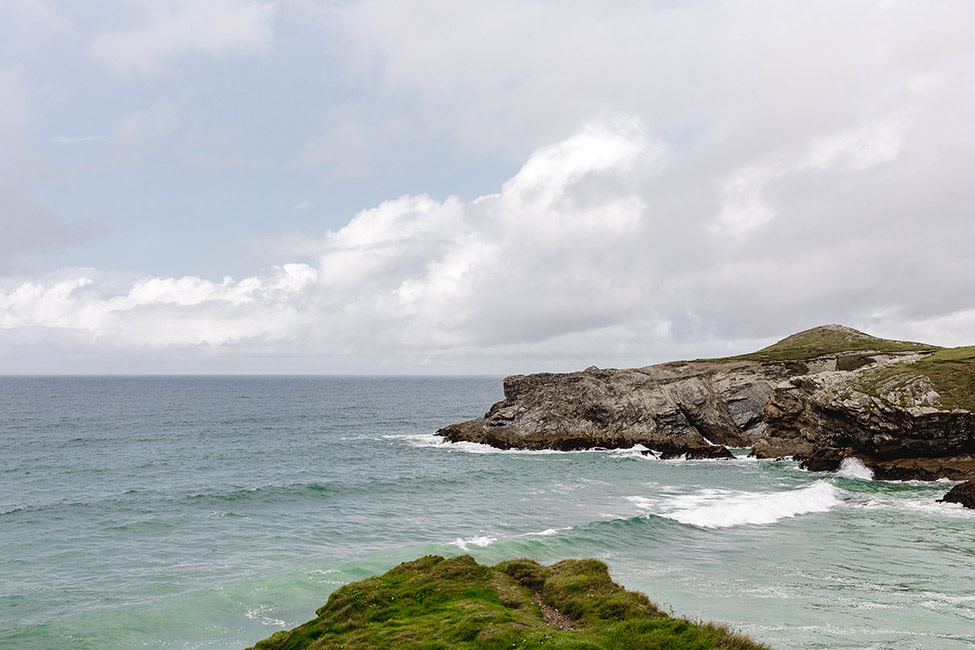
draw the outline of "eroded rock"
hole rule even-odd
[[[975,480],[969,480],[964,483],[954,486],[939,502],[959,503],[966,508],[975,509]]]

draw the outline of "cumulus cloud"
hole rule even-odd
[[[270,269],[261,275],[235,281],[229,278],[214,282],[195,277],[167,278],[141,278],[126,284],[107,274],[91,269],[61,272],[46,280],[21,283],[0,293],[0,329],[47,331],[59,336],[65,331],[75,333],[78,339],[93,344],[100,341],[119,348],[163,348],[175,346],[219,346],[247,339],[280,338],[290,333],[301,319],[295,312],[309,286],[316,282],[318,275],[314,269],[302,264],[287,264]]]
[[[800,155],[792,157],[777,155],[764,162],[747,165],[734,171],[722,184],[722,207],[709,228],[711,232],[737,241],[755,229],[775,218],[777,212],[762,198],[767,186],[784,177],[811,171],[828,172],[853,172],[865,170],[895,160],[900,150],[900,139],[896,129],[888,125],[876,125],[814,138]]]
[[[733,166],[714,170],[688,193],[681,178],[699,168],[696,159],[678,157],[638,119],[627,117],[589,123],[572,136],[538,149],[498,191],[469,201],[409,194],[360,212],[343,227],[312,239],[286,238],[292,252],[310,263],[284,263],[246,279],[213,281],[191,276],[126,280],[94,270],[66,271],[42,280],[9,284],[0,291],[0,324],[8,341],[39,340],[119,352],[177,350],[231,356],[273,350],[275,355],[328,359],[318,371],[389,367],[416,371],[423,360],[441,369],[463,359],[462,368],[503,372],[521,369],[569,369],[579,364],[636,365],[683,355],[739,353],[801,328],[838,321],[902,339],[912,332],[935,343],[952,344],[975,324],[966,286],[975,269],[963,231],[968,221],[927,222],[939,241],[937,251],[917,244],[917,220],[908,201],[919,188],[895,187],[883,194],[890,166],[911,165],[898,154],[917,145],[883,130],[841,131],[806,143],[793,156],[781,155],[774,170],[744,173],[739,196],[769,194],[776,217],[749,222],[747,236],[730,242],[714,232],[715,220],[728,209],[729,181],[743,176]],[[824,193],[824,186],[839,191],[841,203]],[[686,206],[673,202],[673,192],[688,199]]]
[[[92,45],[92,54],[100,62],[114,72],[121,74],[157,72],[169,61],[180,56],[194,54],[218,57],[265,51],[270,45],[273,37],[271,22],[274,12],[274,5],[256,0],[131,0],[132,4],[140,9],[143,16],[142,24],[128,29],[108,31],[98,36]]]

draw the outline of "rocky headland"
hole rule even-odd
[[[730,457],[728,447],[747,448],[759,458],[794,457],[813,470],[836,470],[844,458],[857,457],[880,479],[975,479],[975,347],[951,348],[877,338],[844,326],[828,325],[795,334],[758,352],[722,359],[681,361],[630,369],[588,369],[574,373],[518,375],[504,379],[505,399],[493,405],[484,417],[445,427],[436,433],[451,442],[469,441],[502,448],[575,450],[593,448],[625,448],[642,445],[663,457],[715,458]]]

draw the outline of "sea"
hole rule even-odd
[[[100,650],[150,648],[241,650],[274,633],[312,619],[334,589],[421,556],[469,554],[485,564],[523,556],[548,564],[567,558],[595,557],[607,563],[616,582],[645,594],[673,615],[724,623],[777,649],[969,650],[975,646],[975,511],[937,502],[952,483],[879,482],[855,462],[830,473],[808,473],[791,461],[751,460],[744,449],[731,461],[659,460],[640,449],[569,452],[502,451],[480,445],[444,443],[432,434],[440,427],[482,415],[502,394],[501,377],[7,377],[0,377],[0,648]]]

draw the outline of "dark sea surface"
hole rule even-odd
[[[0,649],[240,648],[311,619],[333,589],[425,554],[470,554],[483,563],[524,556],[548,563],[568,557],[597,557],[607,562],[616,581],[643,592],[677,615],[725,622],[781,650],[818,648],[959,650],[975,648],[975,512],[936,502],[952,484],[872,481],[863,466],[850,465],[835,473],[811,474],[784,460],[684,461],[659,461],[635,451],[504,452],[472,444],[444,445],[431,434],[442,426],[481,415],[501,396],[501,378],[347,377],[0,377]]]

